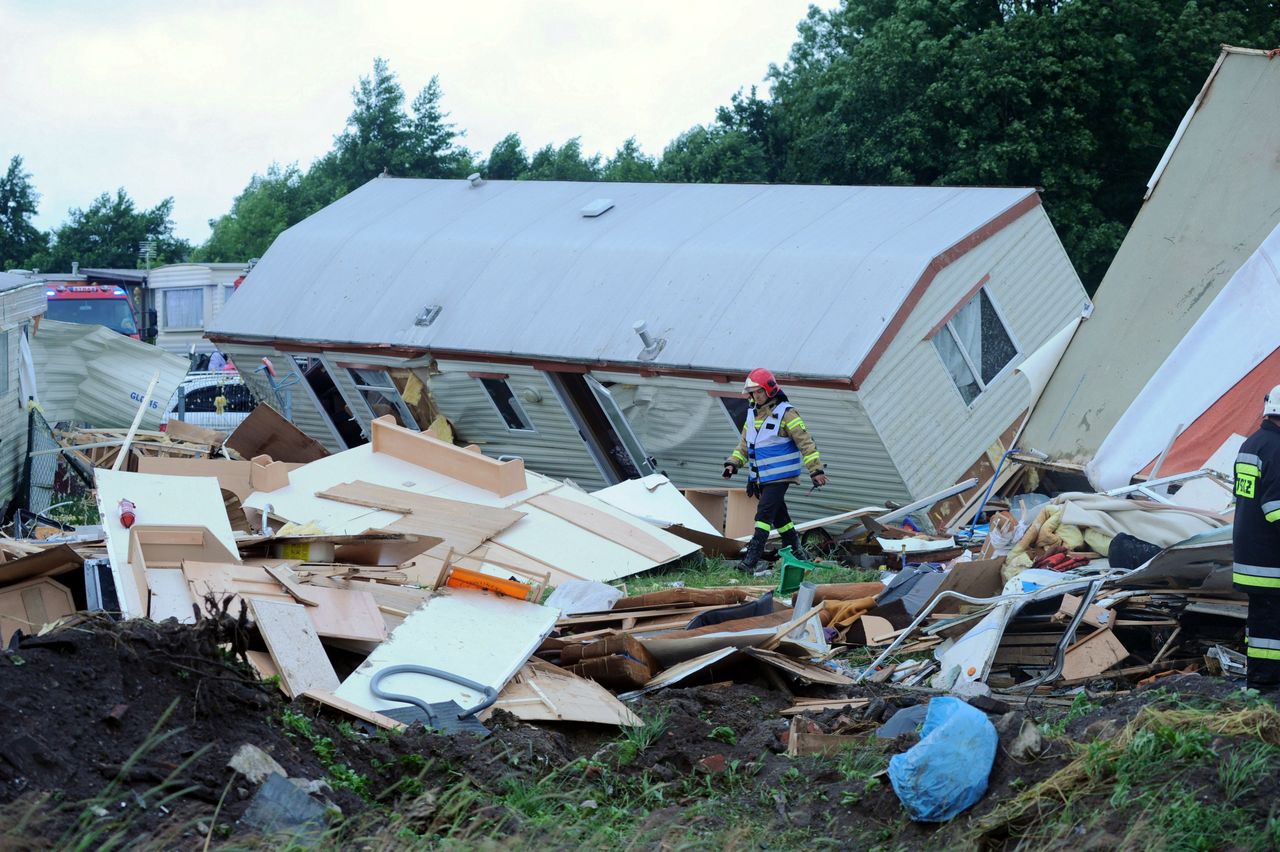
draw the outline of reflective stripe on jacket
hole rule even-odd
[[[739,468],[747,468],[749,479],[757,479],[751,469],[749,437],[754,438],[762,482],[795,481],[803,468],[811,475],[824,472],[818,449],[797,410],[788,403],[768,401],[758,409],[748,407],[747,418],[739,443],[725,462]],[[785,466],[792,472],[783,475],[778,473],[777,466],[781,464],[781,456],[790,454],[775,450],[771,451],[767,464],[760,450],[770,445],[763,440],[766,433],[785,440],[798,452],[798,463],[793,467],[789,460]],[[766,426],[775,414],[779,415],[771,430]],[[762,464],[770,465],[766,471]]]
[[[1236,505],[1233,533],[1233,581],[1238,588],[1246,592],[1280,594],[1280,426],[1266,418],[1260,428],[1242,444],[1234,466],[1234,490]]]

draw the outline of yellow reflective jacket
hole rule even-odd
[[[810,476],[825,472],[814,440],[807,430],[805,423],[793,404],[781,425],[780,435],[787,437],[794,441],[801,454],[802,462]],[[748,462],[746,435],[746,424],[737,446],[725,461],[739,469],[746,467]],[[758,409],[749,407],[747,413],[748,418],[754,418],[757,430],[762,427],[765,419],[772,413],[778,400],[769,400]],[[792,477],[784,482],[798,482],[798,477]]]

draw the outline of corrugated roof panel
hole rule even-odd
[[[252,337],[416,346],[448,351],[635,363],[641,347],[630,326],[642,318],[667,344],[654,363],[671,367],[742,369],[767,360],[781,373],[821,377],[850,377],[931,259],[1033,193],[1030,189],[637,184],[608,184],[615,207],[598,219],[583,218],[579,212],[606,189],[597,183],[489,181],[474,189],[465,181],[376,179],[280,235],[211,331],[241,338]],[[427,328],[413,324],[425,304],[441,304],[441,316]],[[759,335],[761,312],[767,313],[770,335]]]

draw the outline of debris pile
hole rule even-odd
[[[948,820],[983,798],[997,738],[1034,753],[1034,729],[993,727],[1015,702],[1063,707],[1081,695],[1120,694],[1157,679],[1192,673],[1240,675],[1246,603],[1230,589],[1230,520],[1218,514],[1135,496],[1071,493],[992,498],[988,523],[933,530],[926,512],[935,502],[974,487],[973,480],[905,508],[861,508],[802,526],[830,560],[806,563],[781,549],[776,582],[754,586],[750,576],[711,589],[672,584],[628,595],[629,579],[704,556],[740,553],[750,526],[740,491],[680,491],[659,475],[592,492],[396,425],[389,417],[373,422],[370,444],[329,456],[274,413],[254,414],[230,437],[181,424],[160,436],[85,431],[61,433],[63,445],[94,470],[100,527],[40,528],[37,538],[0,540],[0,639],[14,654],[81,645],[96,632],[82,612],[101,609],[165,634],[186,629],[241,661],[290,699],[370,730],[426,729],[462,738],[516,723],[642,729],[647,721],[637,710],[665,691],[713,689],[768,691],[777,705],[776,749],[792,757],[837,752],[875,738],[920,737],[885,767],[893,788],[914,820]],[[812,582],[840,563],[871,567],[860,582]],[[912,695],[910,717],[887,712],[882,694]],[[242,686],[228,700],[260,707],[264,692]],[[108,716],[131,701],[112,695]]]

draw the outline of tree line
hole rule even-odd
[[[140,239],[153,240],[157,260],[238,261],[261,255],[281,231],[382,173],[405,177],[456,178],[477,171],[489,179],[532,180],[828,183],[832,184],[1040,186],[1046,209],[1090,293],[1095,289],[1139,207],[1145,183],[1224,43],[1268,48],[1280,42],[1278,3],[1215,0],[845,0],[834,10],[809,9],[785,64],[770,66],[768,93],[742,89],[707,122],[678,135],[655,158],[629,138],[609,157],[585,154],[577,138],[529,152],[514,131],[485,154],[470,150],[442,107],[443,91],[436,77],[409,102],[390,64],[379,58],[353,90],[353,110],[329,151],[307,167],[272,164],[251,179],[226,214],[210,221],[211,236],[195,248],[173,235],[171,197],[150,210],[138,210],[123,189],[102,195],[47,235],[29,224],[38,198],[20,157],[14,157],[0,186],[0,266],[66,270],[74,259],[86,266],[134,266]]]

